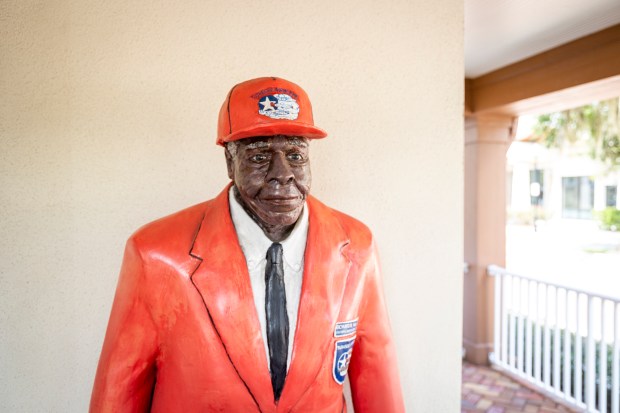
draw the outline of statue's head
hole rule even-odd
[[[326,132],[314,126],[311,104],[307,94],[297,84],[278,78],[268,77],[243,82],[232,88],[220,110],[217,143],[225,147],[228,174],[235,186],[235,197],[272,240],[279,241],[286,237],[301,214],[311,183],[311,174],[309,156],[309,140],[327,137]]]

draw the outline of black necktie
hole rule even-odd
[[[267,252],[267,259],[265,276],[266,288],[265,306],[266,316],[266,326],[270,360],[270,368],[271,378],[275,401],[279,400],[285,381],[287,370],[289,324],[286,306],[286,300],[284,280],[284,274],[282,258],[282,245],[278,243],[273,243]]]

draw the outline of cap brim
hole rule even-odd
[[[324,138],[328,135],[325,131],[315,126],[298,122],[288,121],[284,121],[280,122],[260,125],[254,125],[244,129],[239,130],[220,139],[216,143],[223,146],[226,143],[252,137],[263,136],[285,135],[292,136],[299,136],[311,139],[319,139]]]

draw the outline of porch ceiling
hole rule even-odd
[[[620,23],[620,0],[547,0],[543,1],[535,0],[465,0],[465,73],[467,78],[474,78],[552,48],[611,26]]]

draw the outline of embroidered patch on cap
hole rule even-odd
[[[258,104],[259,109],[258,113],[273,119],[281,119],[296,120],[299,114],[299,106],[296,100],[288,94],[274,94],[272,95],[265,95],[259,99]]]
[[[339,384],[343,384],[345,380],[347,374],[347,370],[351,359],[353,347],[355,341],[355,337],[344,340],[337,341],[335,344],[335,348],[333,366],[332,371],[334,380]]]
[[[341,337],[356,333],[358,321],[358,319],[353,320],[341,322],[336,323],[334,333],[334,337]]]

